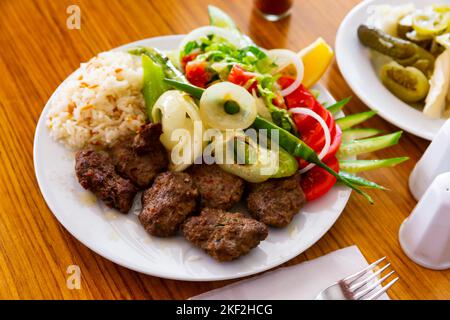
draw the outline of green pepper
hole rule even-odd
[[[152,122],[152,112],[153,106],[157,100],[164,92],[168,90],[168,85],[164,81],[164,72],[162,67],[147,56],[142,54],[143,78],[143,87],[142,91],[146,107],[147,115]]]
[[[272,175],[271,178],[280,178],[287,177],[291,176],[297,172],[298,168],[298,163],[297,159],[282,148],[278,146],[278,168],[275,174]],[[248,144],[241,140],[236,139],[235,144],[235,159],[237,163],[241,163],[247,165],[253,164],[256,157],[254,150],[250,148]],[[272,150],[270,147],[268,150]]]
[[[161,52],[156,49],[148,47],[140,47],[127,51],[131,54],[136,55],[143,55],[147,56],[155,63],[162,67],[166,78],[175,79],[181,82],[188,83],[184,75],[176,68],[165,54]]]
[[[362,187],[376,189],[384,190],[388,190],[388,189],[375,183],[375,182],[370,181],[358,176],[353,175],[349,173],[340,170],[339,174],[340,176],[355,185]]]
[[[276,125],[262,118],[257,116],[255,121],[252,126],[254,129],[267,129],[270,135],[271,130],[277,130],[279,134],[279,145],[292,155],[303,159],[310,163],[314,163],[319,167],[325,170],[336,178],[340,182],[341,182],[363,196],[371,203],[374,201],[363,191],[358,187],[344,177],[341,176],[320,160],[316,152],[301,140],[285,130],[276,126]]]
[[[204,89],[190,84],[177,81],[178,80],[170,79],[167,78],[163,80],[169,85],[176,89],[180,90],[189,94],[195,98],[200,99],[204,91]]]
[[[295,157],[294,157],[283,149],[284,148],[279,148],[279,164],[277,172],[271,177],[274,178],[279,178],[292,176],[298,169],[298,163]]]
[[[371,204],[373,201],[368,194],[363,191],[356,185],[355,185],[344,177],[341,176],[320,160],[316,152],[300,139],[287,131],[279,127],[273,123],[259,116],[257,116],[251,127],[258,130],[266,129],[269,135],[273,129],[279,132],[279,145],[290,154],[295,157],[299,157],[310,163],[314,163],[319,167],[325,170],[336,178],[340,182],[341,182],[366,198]],[[193,96],[198,99],[200,99],[204,89],[195,86],[190,84],[182,83],[173,80],[165,79],[166,82],[175,88],[183,91]]]

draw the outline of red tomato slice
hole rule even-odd
[[[333,187],[337,180],[336,178],[327,172],[323,169],[316,166],[310,170],[303,175],[300,183],[303,191],[305,194],[307,201],[311,201],[317,199],[325,194]],[[339,164],[337,159],[334,156],[323,162],[338,173],[339,170]]]
[[[228,76],[228,81],[238,85],[241,86],[245,87],[247,85],[248,81],[256,77],[256,74],[251,72],[247,71],[240,66],[236,64],[234,64]],[[257,82],[255,81],[246,89],[250,92],[251,92],[257,88]]]
[[[324,158],[325,159],[335,155],[341,143],[342,134],[341,130],[337,128],[334,118],[330,112],[326,110],[326,117],[325,121],[330,132],[331,141],[329,150],[328,151]],[[314,150],[318,153],[321,152],[325,144],[325,136],[322,128],[319,123],[318,127],[313,130],[307,132],[303,132],[301,136],[303,141]],[[300,168],[304,168],[308,164],[304,159],[299,159],[299,164]]]
[[[318,114],[322,118],[324,119],[330,132],[331,142],[330,148],[324,159],[334,156],[338,150],[342,140],[342,131],[336,125],[333,115],[317,101],[313,95],[304,87],[300,86],[291,94],[285,97],[285,100],[288,108],[302,107],[310,109]],[[325,138],[322,126],[312,117],[304,115],[294,114],[293,118],[304,142],[319,154],[325,143]],[[294,81],[292,78],[283,75],[278,82],[283,89]],[[305,167],[308,163],[302,159],[299,159],[300,168]]]
[[[338,151],[342,141],[342,131],[339,126],[335,124],[334,127],[335,128],[334,137],[332,140],[332,142],[330,148],[328,152],[323,159],[325,161],[330,158],[335,156],[337,152]]]
[[[184,56],[181,61],[181,65],[184,70],[185,70],[187,63],[194,60],[199,54],[199,51],[195,51],[197,52],[194,52]]]
[[[296,80],[292,77],[285,75],[284,75],[280,77],[277,82],[279,82],[278,83],[282,89],[286,88]]]
[[[325,144],[325,138],[324,131],[322,127],[316,119],[312,119],[317,123],[307,131],[303,129],[301,132],[301,137],[304,142],[318,153],[321,151]],[[333,117],[328,111],[326,111],[324,119],[330,132],[330,137],[332,142],[333,138],[335,123]],[[299,131],[302,127],[300,122]]]
[[[326,119],[326,110],[315,98],[303,85],[300,85],[295,91],[285,97],[285,101],[288,109],[299,107],[307,108],[313,111],[317,114],[324,119]],[[296,122],[297,128],[301,133],[311,131],[316,131],[320,126],[315,119],[309,116],[305,115],[299,115],[297,114],[293,116],[294,121]],[[278,82],[282,88],[286,87],[294,81],[294,79],[286,76],[282,76],[278,81]]]
[[[194,85],[204,88],[205,88],[207,83],[211,80],[211,75],[206,71],[207,63],[204,61],[195,61],[195,60],[187,63],[186,68],[186,77],[188,81]]]
[[[285,97],[285,102],[289,108],[300,107],[305,107],[311,109],[313,109],[316,103],[316,100],[312,94],[301,84],[297,89]],[[294,82],[294,79],[286,76],[283,76],[278,80],[278,84],[282,87],[280,88],[285,88]]]

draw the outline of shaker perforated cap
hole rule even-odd
[[[425,192],[437,175],[446,172],[450,172],[450,119],[448,119],[439,131],[428,148],[427,149],[422,157],[417,163],[409,178],[409,187],[411,192],[416,199],[419,200]]]
[[[412,260],[418,264],[427,268],[438,270],[450,269],[450,171],[439,175],[435,178],[430,186],[426,191],[409,217],[403,223],[400,228],[399,235],[400,244],[406,255]]]

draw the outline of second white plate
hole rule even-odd
[[[434,2],[429,0],[371,0],[362,2],[351,10],[344,19],[339,28],[336,39],[336,56],[338,65],[343,76],[351,88],[360,99],[372,109],[377,110],[383,118],[406,131],[428,140],[432,140],[444,123],[445,119],[431,119],[426,116],[420,111],[413,108],[396,97],[387,89],[383,85],[378,78],[371,62],[369,49],[365,48],[359,41],[357,34],[357,30],[358,26],[366,21],[368,16],[367,10],[369,6],[374,5],[387,4],[395,6],[410,3],[414,3],[417,8],[422,8]],[[450,1],[435,0],[436,3],[445,3],[450,4]]]

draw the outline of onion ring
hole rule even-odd
[[[200,156],[205,145],[201,137],[196,134],[195,126],[200,124],[202,133],[204,128],[200,116],[198,109],[190,96],[180,91],[174,90],[169,90],[159,97],[154,106],[152,112],[152,117],[155,123],[161,123],[163,128],[163,132],[159,138],[164,147],[170,152],[174,150],[187,150],[189,157],[186,162],[178,163],[174,163],[171,156],[170,159],[169,169],[172,171],[182,171],[194,163],[195,159]],[[189,141],[190,145],[186,145]]]
[[[204,92],[200,100],[200,115],[203,122],[210,127],[221,130],[232,129],[246,129],[253,123],[257,115],[257,107],[254,97],[244,88],[230,82],[220,82],[207,88]],[[230,114],[225,111],[224,104],[228,101],[235,101],[239,106],[239,111],[236,113]]]
[[[230,30],[214,26],[204,26],[193,30],[183,38],[179,47],[179,53],[183,50],[187,43],[191,41],[195,41],[201,38],[212,34],[220,36],[221,38],[225,39],[238,48],[240,48],[242,43],[241,37],[236,33]]]
[[[295,91],[299,87],[302,82],[304,74],[304,66],[302,61],[298,54],[286,49],[275,49],[268,51],[268,56],[279,66],[274,73],[277,73],[292,64],[296,70],[296,77],[294,82],[286,88],[280,91],[280,93],[283,97],[288,95]],[[282,61],[278,62],[277,63],[277,58]]]
[[[325,157],[329,150],[331,145],[331,136],[330,131],[325,121],[315,112],[309,109],[305,108],[301,108],[297,107],[298,108],[293,108],[289,110],[290,113],[295,114],[301,114],[313,117],[314,119],[318,121],[324,132],[325,139],[325,143],[324,146],[318,156],[319,159],[321,160]],[[305,173],[311,169],[316,165],[312,163],[310,163],[304,168],[299,171],[301,174]]]

